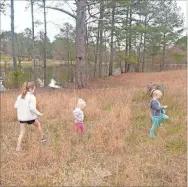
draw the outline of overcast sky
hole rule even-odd
[[[59,28],[57,25],[61,26],[66,22],[68,22],[72,24],[76,24],[75,23],[74,19],[67,15],[58,11],[47,9],[47,22],[48,20],[47,27],[47,34],[51,41],[53,40],[55,35],[59,34]],[[15,0],[15,32],[23,32],[25,28],[31,28],[31,19],[30,6],[27,11],[26,8],[27,7],[29,3],[22,0]],[[11,25],[10,18],[10,9],[9,7],[6,11],[6,16],[2,15],[1,16],[1,31],[11,30],[10,29],[10,23]],[[186,0],[177,0],[177,3],[180,8],[181,6],[181,12],[184,13],[184,18],[185,16],[184,23],[186,27],[187,20],[188,21],[186,13],[187,7],[188,5]],[[42,10],[38,9],[37,5],[35,8],[35,20],[39,20],[39,21],[43,22],[43,15]],[[71,8],[72,9],[74,5],[73,4],[74,1],[69,1],[70,7],[66,2],[63,6],[63,8],[71,12]],[[56,2],[48,0],[46,5],[51,5],[52,7],[55,3]],[[42,25],[35,29],[37,33],[39,30],[43,30],[43,25]],[[60,0],[58,2],[62,4],[63,2]]]

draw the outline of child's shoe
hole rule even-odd
[[[153,134],[150,134],[149,137],[151,138],[155,138],[157,137]]]

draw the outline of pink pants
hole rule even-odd
[[[77,122],[75,123],[76,129],[77,134],[78,132],[82,134],[83,134],[85,130],[84,125],[82,122]]]

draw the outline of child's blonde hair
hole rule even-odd
[[[32,82],[25,82],[23,85],[23,89],[21,98],[23,98],[24,100],[25,96],[31,87],[31,89],[34,89],[35,85],[33,82]]]
[[[157,90],[153,91],[152,95],[153,97],[158,96],[162,96],[163,94],[161,90]]]
[[[86,105],[86,103],[83,99],[79,99],[77,105],[77,107],[83,107],[81,106],[85,107]]]

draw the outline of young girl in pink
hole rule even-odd
[[[83,121],[84,119],[84,114],[83,109],[85,108],[86,104],[86,103],[83,99],[79,99],[77,105],[77,107],[73,110],[73,114],[75,122],[75,126],[77,134],[83,135],[82,134],[84,133],[85,129]]]

